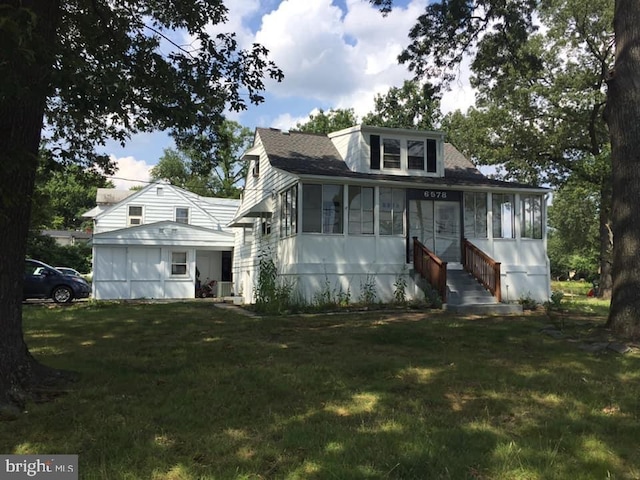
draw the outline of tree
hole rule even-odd
[[[151,179],[168,179],[172,184],[201,195],[232,198],[239,198],[241,191],[239,184],[246,176],[248,165],[239,160],[241,153],[252,145],[253,135],[251,130],[233,121],[225,120],[218,131],[218,137],[213,152],[201,152],[194,149],[183,150],[165,149],[163,155],[155,166],[151,170]]]
[[[582,181],[573,177],[553,194],[553,204],[549,207],[548,216],[550,231],[548,242],[548,251],[552,274],[556,276],[566,276],[569,271],[574,271],[581,278],[595,280],[598,275],[599,261],[599,231],[600,191],[592,183]]]
[[[82,168],[79,164],[62,165],[49,158],[41,158],[36,175],[34,195],[32,204],[31,225],[32,234],[44,229],[77,230],[92,227],[91,220],[82,218],[81,215],[95,206],[97,189],[114,186],[111,182],[99,172]]]
[[[614,245],[613,254],[613,289],[608,325],[617,331],[636,336],[640,334],[640,256],[637,251],[640,240],[640,156],[640,85],[637,80],[640,76],[640,3],[632,0],[615,0],[614,29],[616,41],[615,64],[607,79],[608,93],[605,115],[609,128],[612,153],[612,209]]]
[[[317,114],[311,114],[306,122],[302,123],[297,123],[295,130],[302,132],[322,134],[326,134],[354,126],[359,123],[353,109],[331,109],[326,113],[321,108]]]
[[[242,110],[248,102],[261,103],[265,75],[280,81],[283,73],[266,58],[267,50],[257,43],[249,50],[239,50],[234,34],[210,35],[206,26],[225,23],[227,10],[221,0],[202,2],[177,2],[170,0],[124,0],[116,2],[105,0],[3,0],[0,5],[0,247],[3,253],[0,259],[0,403],[6,409],[23,406],[30,393],[40,385],[62,378],[60,372],[40,364],[31,356],[24,341],[21,316],[22,304],[23,263],[41,138],[47,137],[46,147],[57,161],[101,166],[109,174],[113,169],[107,156],[95,151],[94,146],[113,138],[123,143],[135,132],[166,129],[181,143],[196,137],[212,140],[226,108]],[[181,33],[189,36],[188,42],[173,41]]]
[[[364,116],[362,123],[368,125],[411,129],[432,130],[440,121],[440,97],[429,83],[421,84],[414,80],[404,82],[402,87],[393,87],[384,95],[376,95],[374,102],[374,111]]]

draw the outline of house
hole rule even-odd
[[[92,241],[93,261],[93,299],[177,298],[194,298],[196,281],[217,280],[218,295],[231,294],[232,276],[231,266],[234,243],[234,231],[226,226],[231,220],[239,205],[239,200],[203,197],[172,185],[165,181],[156,181],[138,191],[121,193],[112,189],[100,189],[97,196],[97,207],[84,214],[94,219],[94,232]]]
[[[91,233],[77,230],[42,230],[41,235],[52,237],[59,246],[69,246],[82,244],[86,244],[91,238]]]
[[[233,267],[236,291],[247,303],[254,300],[259,255],[272,255],[277,261],[281,278],[290,283],[308,303],[328,284],[333,291],[349,292],[352,299],[358,299],[365,289],[374,289],[378,300],[391,301],[397,279],[405,279],[407,298],[422,298],[425,282],[432,285],[446,301],[464,294],[465,287],[460,275],[473,275],[498,303],[526,297],[545,302],[550,296],[549,262],[546,251],[546,189],[488,178],[446,140],[442,132],[384,128],[359,125],[327,135],[320,135],[261,128],[256,129],[254,144],[243,156],[250,164],[241,205],[230,225],[237,228]]]

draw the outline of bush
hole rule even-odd
[[[518,303],[523,306],[523,310],[534,310],[536,309],[538,304],[535,299],[533,299],[530,293],[527,293],[527,294],[519,298]]]

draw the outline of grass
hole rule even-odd
[[[81,372],[81,380],[52,402],[32,405],[20,419],[0,425],[0,452],[17,454],[78,453],[81,479],[141,479],[164,480],[226,479],[623,479],[640,478],[639,417],[640,357],[637,353],[593,355],[539,332],[550,320],[540,312],[520,317],[456,318],[443,313],[377,313],[341,315],[251,318],[215,308],[208,302],[165,304],[89,304],[50,308],[26,304],[24,315],[25,334],[32,353],[48,365]],[[564,324],[578,333],[583,323],[564,317]],[[605,322],[594,314],[589,321]]]

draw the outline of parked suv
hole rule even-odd
[[[67,303],[79,298],[87,298],[90,293],[90,286],[84,279],[66,275],[54,268],[42,262],[36,260],[28,259],[25,262],[23,298],[51,298],[57,303]]]

